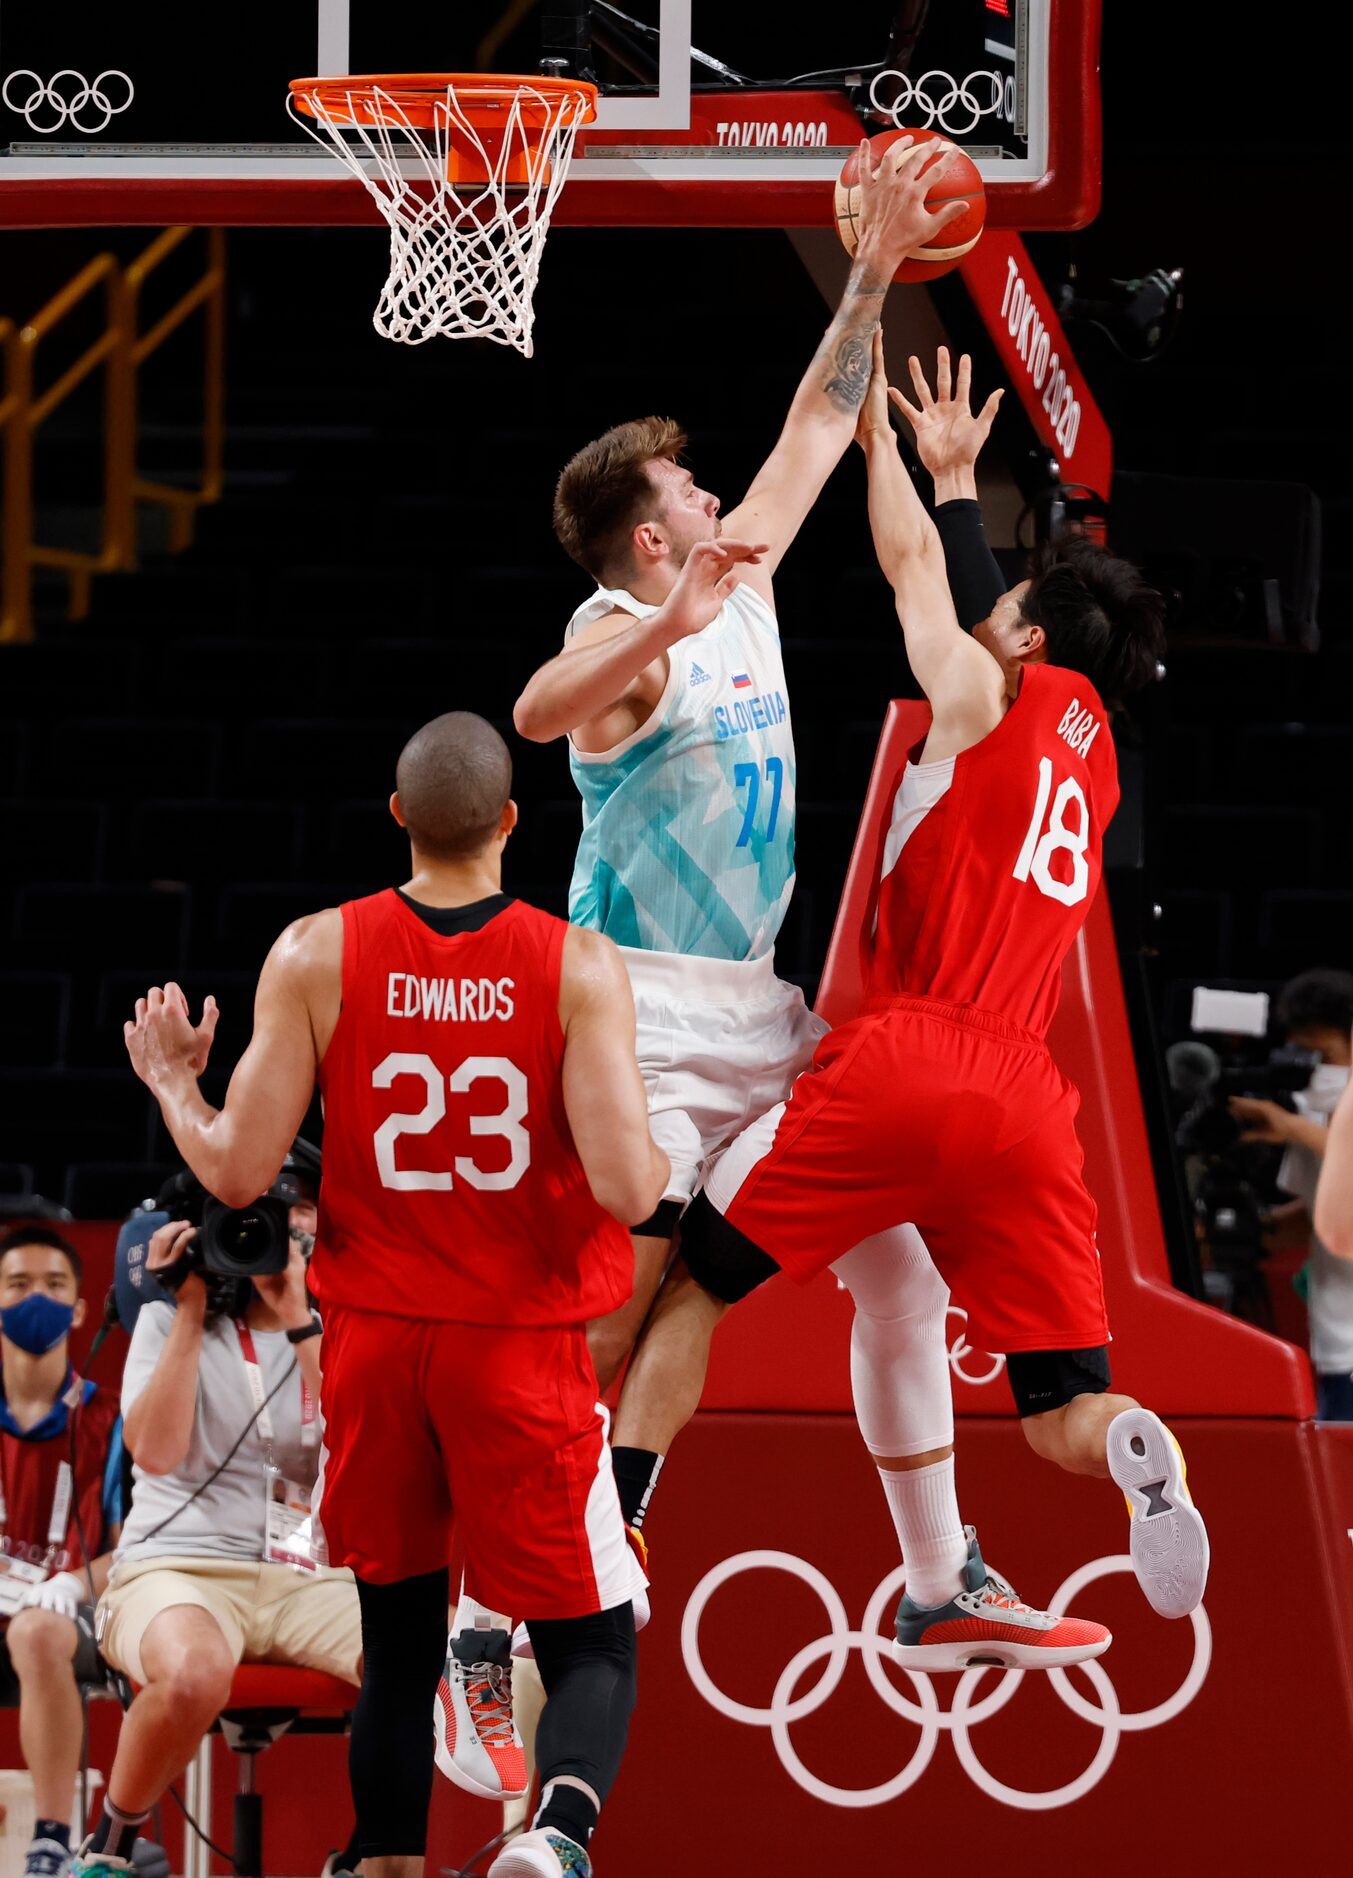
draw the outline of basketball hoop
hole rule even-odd
[[[315,140],[331,149],[374,198],[391,231],[390,271],[372,320],[378,333],[414,345],[436,336],[488,338],[532,355],[533,295],[550,218],[566,175],[578,128],[595,117],[597,86],[572,78],[430,73],[297,79],[289,86],[288,111]]]

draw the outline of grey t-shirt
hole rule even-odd
[[[261,1560],[263,1553],[265,1522],[264,1471],[269,1453],[255,1422],[216,1479],[189,1505],[193,1493],[221,1464],[255,1411],[237,1333],[231,1319],[215,1318],[205,1325],[200,1350],[195,1421],[188,1456],[175,1474],[155,1476],[135,1467],[133,1500],[116,1555],[119,1563],[170,1555]],[[307,1449],[303,1444],[301,1385],[295,1350],[282,1331],[252,1333],[265,1394],[281,1384],[266,1406],[273,1428],[272,1459],[287,1477],[312,1486],[318,1471],[318,1420],[311,1426],[317,1441]],[[175,1306],[156,1302],[141,1307],[123,1373],[122,1410],[124,1417],[148,1383],[172,1326]]]
[[[1353,1375],[1353,1262],[1333,1256],[1312,1230],[1310,1241],[1307,1302],[1312,1366],[1319,1374]],[[1316,1189],[1324,1159],[1302,1145],[1290,1145],[1279,1168],[1278,1185],[1301,1200],[1313,1218]],[[1322,1065],[1308,1090],[1298,1093],[1294,1099],[1298,1113],[1326,1127],[1349,1076],[1346,1070]]]

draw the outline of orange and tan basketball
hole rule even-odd
[[[915,249],[902,264],[895,279],[914,282],[938,278],[957,266],[977,243],[985,222],[985,193],[982,178],[974,163],[955,145],[930,130],[902,128],[878,134],[868,140],[875,164],[884,149],[903,136],[934,143],[936,154],[926,161],[922,173],[928,185],[925,200],[932,210],[961,197],[968,203],[967,210],[944,226],[935,245]],[[858,181],[859,151],[853,151],[843,166],[835,187],[835,216],[838,233],[849,254],[855,254],[860,232],[861,194]]]

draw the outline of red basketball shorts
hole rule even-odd
[[[1080,1100],[1041,1040],[1009,1021],[976,1008],[901,997],[872,1008],[826,1037],[787,1100],[744,1132],[716,1165],[705,1189],[718,1210],[798,1281],[806,1282],[866,1238],[906,1222],[915,1224],[968,1320],[967,1334],[974,1347],[995,1352],[1094,1347],[1108,1342],[1094,1203],[1086,1187],[1075,1121]]]
[[[627,1602],[645,1581],[625,1535],[591,1360],[583,1329],[500,1328],[412,1319],[345,1308],[328,1309],[322,1346],[324,1442],[317,1506],[333,1565],[348,1565],[359,1578],[381,1585],[448,1566],[457,1535],[464,1549],[466,1584],[480,1601],[517,1619],[572,1618]]]

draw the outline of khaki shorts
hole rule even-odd
[[[117,1569],[98,1607],[96,1625],[100,1648],[106,1660],[141,1684],[146,1680],[141,1654],[142,1641],[155,1618],[172,1606],[197,1606],[213,1618],[237,1661],[263,1662],[315,1669],[357,1686],[362,1646],[359,1602],[352,1573],[337,1568],[305,1575],[288,1566],[222,1559],[167,1556],[133,1562]]]

